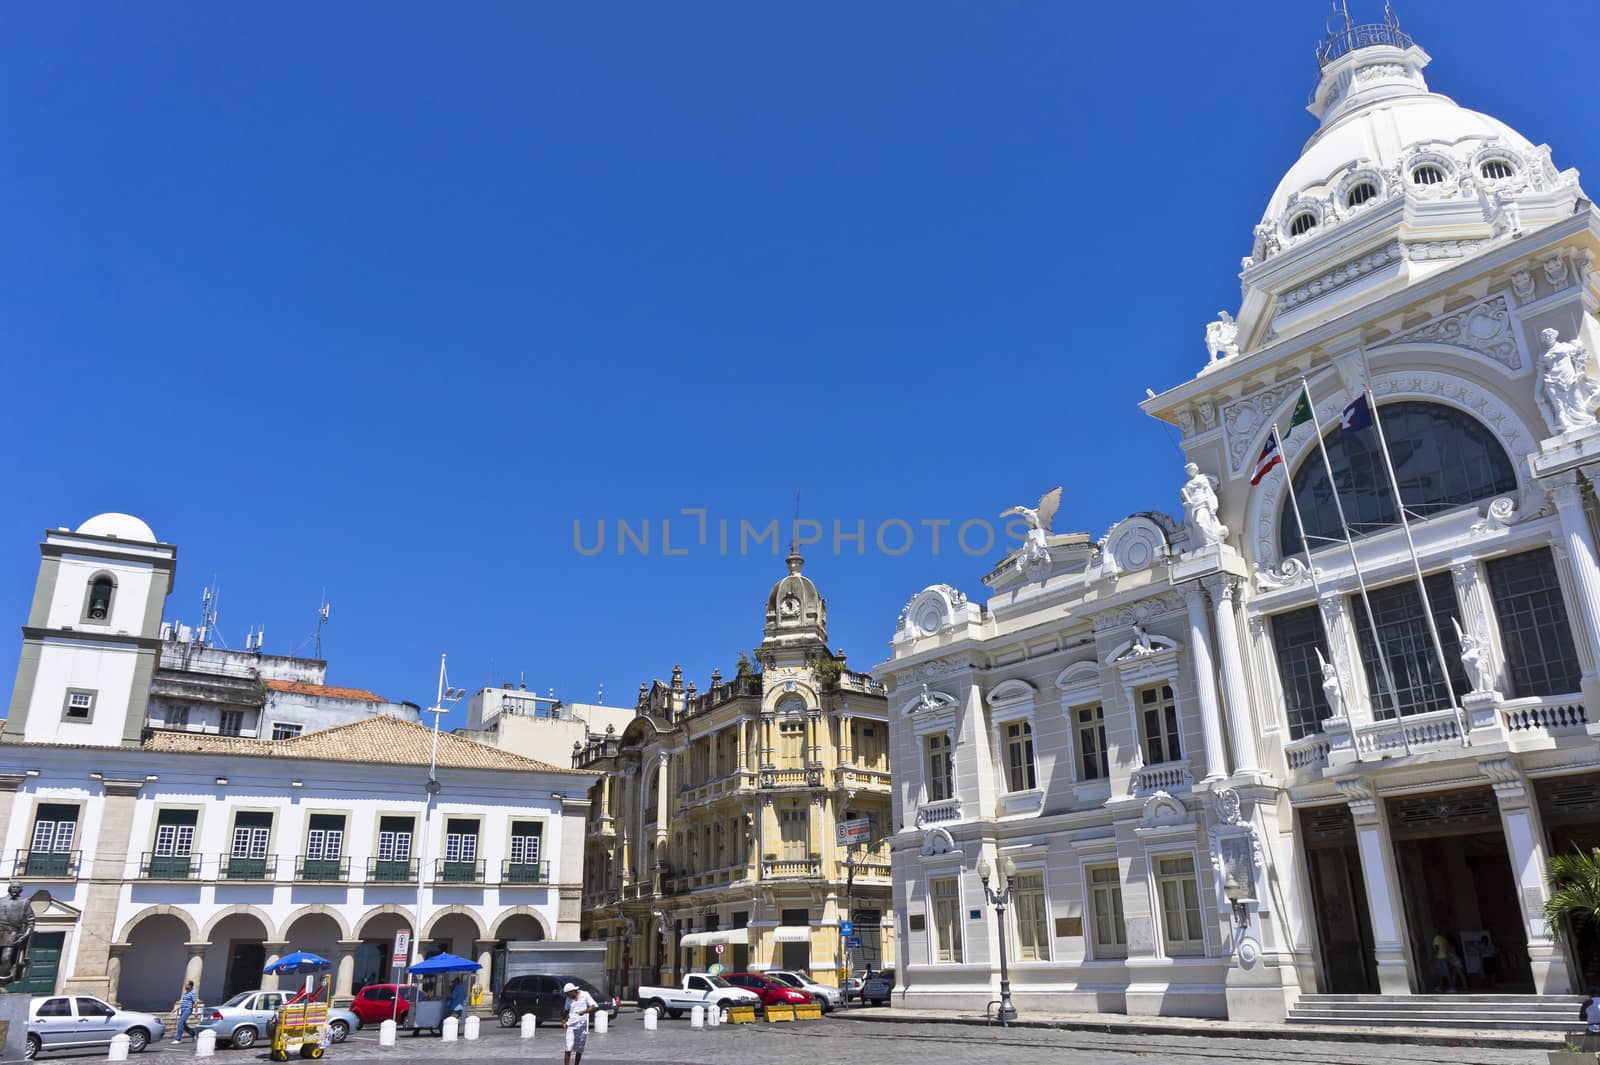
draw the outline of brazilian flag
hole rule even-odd
[[[1288,428],[1284,434],[1285,438],[1292,433],[1295,427],[1303,423],[1310,422],[1314,420],[1314,413],[1310,396],[1307,387],[1303,384],[1300,394],[1289,421]]]

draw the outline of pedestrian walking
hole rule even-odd
[[[594,998],[574,984],[569,982],[562,987],[566,998],[564,1005],[565,1015],[565,1049],[563,1065],[580,1065],[585,1048],[589,1029],[589,1018],[601,1008]]]
[[[197,1006],[198,999],[194,981],[190,980],[185,983],[183,992],[180,998],[177,1021],[173,1044],[181,1044],[185,1032],[197,1038],[198,1032],[187,1022]]]
[[[458,976],[451,984],[448,1007],[449,1011],[452,1015],[457,1015],[463,1025],[467,1015],[467,993],[462,981]]]
[[[1585,1024],[1585,1030],[1581,1048],[1584,1053],[1600,1052],[1600,990],[1591,990],[1580,1011],[1579,1017]]]

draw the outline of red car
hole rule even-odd
[[[723,978],[731,984],[752,991],[758,995],[763,1006],[780,1006],[809,1004],[814,1000],[811,994],[788,987],[759,974],[751,973],[723,974]]]
[[[356,995],[349,1007],[360,1019],[363,1025],[377,1024],[393,1017],[402,1027],[415,999],[415,989],[409,986],[393,984],[369,984],[362,988]]]

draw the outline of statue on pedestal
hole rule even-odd
[[[1560,434],[1592,428],[1598,423],[1594,411],[1600,403],[1600,384],[1587,375],[1589,354],[1578,340],[1561,341],[1557,330],[1548,327],[1540,333],[1546,348],[1539,361],[1539,386],[1536,398],[1553,431]]]
[[[22,884],[14,882],[9,885],[6,899],[0,902],[0,994],[8,985],[20,982],[25,978],[28,965],[28,953],[35,922],[33,907],[29,901],[22,899]]]
[[[1237,339],[1237,324],[1226,310],[1219,312],[1218,319],[1207,324],[1205,328],[1205,340],[1210,357],[1210,363],[1215,363],[1221,360],[1238,356],[1239,350]]]
[[[1330,711],[1330,718],[1345,718],[1345,702],[1343,690],[1334,665],[1326,660],[1319,649],[1316,653],[1322,676],[1322,690]]]
[[[1040,498],[1037,508],[1029,508],[1019,505],[1002,512],[1000,516],[1021,515],[1027,527],[1023,544],[1018,554],[1016,565],[1028,580],[1038,580],[1048,575],[1051,563],[1051,556],[1048,550],[1048,538],[1052,531],[1053,519],[1059,507],[1062,491],[1059,485]]]
[[[1201,546],[1223,543],[1229,535],[1229,528],[1218,520],[1219,501],[1216,490],[1218,483],[1217,479],[1201,472],[1196,464],[1192,462],[1185,465],[1187,479],[1181,490],[1181,498],[1184,509],[1186,522]]]
[[[1460,651],[1460,659],[1466,673],[1472,684],[1471,692],[1476,693],[1489,691],[1488,662],[1483,648],[1479,640],[1472,634],[1465,632],[1457,620],[1452,617],[1452,623],[1457,635]]]

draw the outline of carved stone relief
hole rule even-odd
[[[1381,350],[1399,345],[1419,343],[1436,344],[1465,350],[1488,357],[1513,371],[1522,369],[1524,362],[1511,326],[1508,301],[1505,295],[1497,294],[1483,301],[1440,317],[1383,342],[1373,350]]]

